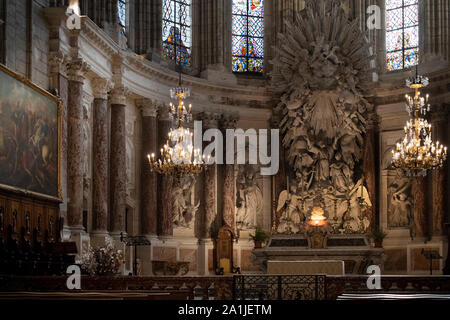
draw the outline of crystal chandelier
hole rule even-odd
[[[417,69],[415,78],[409,79],[406,82],[408,87],[415,90],[414,98],[406,94],[406,99],[407,103],[406,108],[411,118],[404,128],[405,136],[402,142],[397,143],[396,150],[392,150],[393,158],[392,163],[393,167],[405,171],[408,176],[425,176],[428,170],[432,170],[443,166],[447,156],[447,147],[445,147],[437,141],[435,144],[432,140],[432,127],[424,117],[430,110],[429,95],[422,97],[419,90],[429,84],[428,78],[417,75]]]
[[[171,89],[171,97],[178,99],[178,105],[176,106],[171,103],[170,106],[169,118],[176,124],[176,129],[172,128],[168,134],[168,139],[166,143],[160,151],[160,159],[157,160],[154,153],[148,156],[151,168],[159,174],[167,174],[182,175],[199,174],[202,170],[205,164],[200,150],[194,150],[193,141],[193,134],[190,130],[183,127],[183,123],[188,123],[192,121],[192,105],[186,108],[183,100],[190,95],[190,89],[181,87],[181,79],[179,87]]]

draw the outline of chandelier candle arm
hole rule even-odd
[[[402,169],[409,175],[415,176],[426,175],[427,171],[442,167],[447,157],[447,148],[438,142],[433,143],[432,138],[432,125],[425,119],[420,117],[426,115],[431,109],[429,102],[429,93],[425,97],[421,97],[420,89],[427,86],[429,82],[428,78],[420,76],[417,73],[415,78],[406,81],[408,87],[415,90],[414,98],[405,94],[406,102],[406,109],[412,119],[409,120],[404,128],[405,136],[402,142],[396,144],[396,150],[393,150],[392,164],[394,168]]]

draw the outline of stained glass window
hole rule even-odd
[[[177,59],[177,64],[180,64],[185,67],[191,66],[191,45],[192,41],[191,24],[191,10],[192,0],[163,0],[163,19],[162,23],[163,55],[166,59],[173,60]]]
[[[233,0],[232,7],[232,68],[233,72],[246,73],[263,73],[264,47],[264,0]]]
[[[119,23],[123,31],[125,31],[126,27],[126,4],[126,0],[118,0],[117,4],[118,8],[118,15]]]
[[[404,69],[418,64],[419,58],[419,15],[418,0],[386,0],[386,40],[387,62],[387,69],[391,71]]]

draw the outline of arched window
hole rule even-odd
[[[419,58],[419,13],[418,0],[386,0],[386,43],[387,69],[390,71],[401,70],[418,64]]]
[[[163,55],[166,59],[173,60],[177,57],[177,64],[180,64],[185,67],[189,67],[191,64],[191,46],[192,42],[191,21],[191,10],[192,0],[163,0],[163,14],[162,29],[163,51]]]
[[[127,31],[126,30],[126,23],[127,5],[126,0],[119,0],[117,1],[118,11],[118,16],[119,24],[123,32]]]
[[[264,0],[233,0],[232,7],[232,68],[233,72],[244,73],[263,73],[264,49]]]

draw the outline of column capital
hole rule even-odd
[[[68,57],[60,51],[56,51],[58,52],[50,52],[48,57],[49,71],[50,74],[61,74],[65,76],[67,76],[67,61]]]
[[[239,121],[239,115],[236,113],[231,113],[229,114],[223,114],[223,115],[220,120],[220,123],[221,129],[236,129],[237,122]]]
[[[108,100],[108,94],[111,90],[113,87],[112,82],[111,80],[98,77],[97,77],[93,79],[91,84],[95,100],[96,99]]]
[[[136,106],[141,110],[143,118],[144,117],[157,117],[158,111],[158,105],[155,103],[150,99],[138,99],[140,100],[136,100]]]
[[[126,87],[122,85],[118,86],[117,86],[110,92],[110,96],[111,104],[114,105],[126,105],[126,100],[127,98],[130,94],[130,90]]]
[[[209,112],[201,112],[203,113],[199,113],[197,117],[198,120],[202,121],[202,124],[205,129],[218,128],[219,126],[219,120],[221,119],[221,115],[217,113]]]
[[[160,104],[157,106],[158,110],[158,114],[159,120],[163,121],[167,121],[171,120],[170,116],[169,115],[169,108],[167,105],[163,104]]]
[[[85,75],[90,71],[90,67],[83,59],[79,58],[75,58],[70,61],[66,64],[67,68],[67,73],[69,81],[84,82],[85,78]]]

